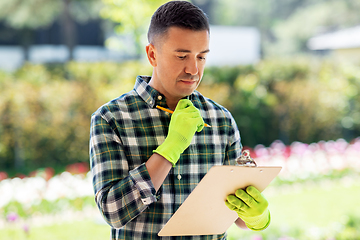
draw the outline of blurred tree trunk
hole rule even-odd
[[[15,138],[14,147],[14,169],[16,169],[18,171],[24,168],[24,159],[23,148],[22,148],[20,140],[16,139]],[[14,134],[18,136],[16,136],[17,138],[19,135],[19,133]]]
[[[32,45],[33,41],[33,34],[32,30],[28,28],[25,28],[21,30],[21,35],[22,37],[20,41],[21,41],[20,43],[22,47],[23,51],[23,57],[25,62],[30,60],[29,49],[30,51],[30,46]]]
[[[192,2],[199,7],[205,12],[209,19],[210,24],[212,24],[214,20],[213,16],[214,6],[214,0],[193,0]]]
[[[290,144],[289,128],[288,130],[286,127],[286,126],[290,125],[288,124],[289,120],[288,112],[286,109],[281,115],[280,113],[279,120],[279,131],[278,136],[279,140],[283,142],[285,144]]]
[[[76,27],[75,22],[70,12],[70,6],[71,0],[63,0],[64,4],[64,9],[62,13],[61,20],[61,26],[63,34],[63,40],[65,44],[67,47],[69,54],[68,60],[70,61],[74,59],[74,50],[76,43],[77,38],[76,37]]]

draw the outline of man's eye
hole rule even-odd
[[[176,56],[180,59],[185,59],[187,57],[185,56]]]
[[[207,58],[203,57],[197,57],[201,60],[205,60]]]

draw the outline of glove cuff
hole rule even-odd
[[[175,168],[175,165],[179,159],[181,154],[185,151],[186,148],[188,148],[190,141],[185,138],[182,135],[175,131],[173,131],[171,135],[169,135],[166,137],[164,142],[153,151],[154,152],[162,156],[168,160]]]
[[[261,231],[265,229],[269,226],[271,220],[270,211],[267,209],[264,213],[257,217],[243,219],[248,228],[254,231]]]
[[[175,166],[175,165],[180,157],[180,154],[173,154],[165,153],[160,149],[162,149],[160,144],[160,146],[155,150],[153,150],[153,153],[156,153],[160,155],[170,162],[171,163],[174,168]]]
[[[169,136],[168,136],[163,143],[156,148],[153,152],[158,154],[162,156],[170,162],[171,162],[173,166],[173,168],[179,159],[181,154],[183,153],[184,149],[184,147],[180,146],[185,144],[179,144],[179,142],[182,143],[182,142],[176,139],[174,139]],[[182,136],[176,132],[175,135],[179,138],[177,139],[181,139]]]

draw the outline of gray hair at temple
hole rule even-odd
[[[177,27],[197,31],[208,30],[206,31],[210,32],[208,17],[206,15],[200,8],[187,1],[171,1],[164,4],[157,9],[153,15],[151,19],[150,26],[148,32],[148,40],[150,44],[155,44],[157,37],[165,35],[170,27]]]

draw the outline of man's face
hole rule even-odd
[[[156,46],[151,45],[147,47],[147,51],[150,62],[154,68],[153,76],[150,85],[163,94],[164,94],[167,100],[178,100],[191,94],[198,86],[202,78],[206,60],[207,53],[209,52],[209,34],[207,30],[200,31],[196,31],[175,27],[170,27],[166,35],[161,37],[155,44]],[[149,48],[153,48],[153,59],[149,55]]]

